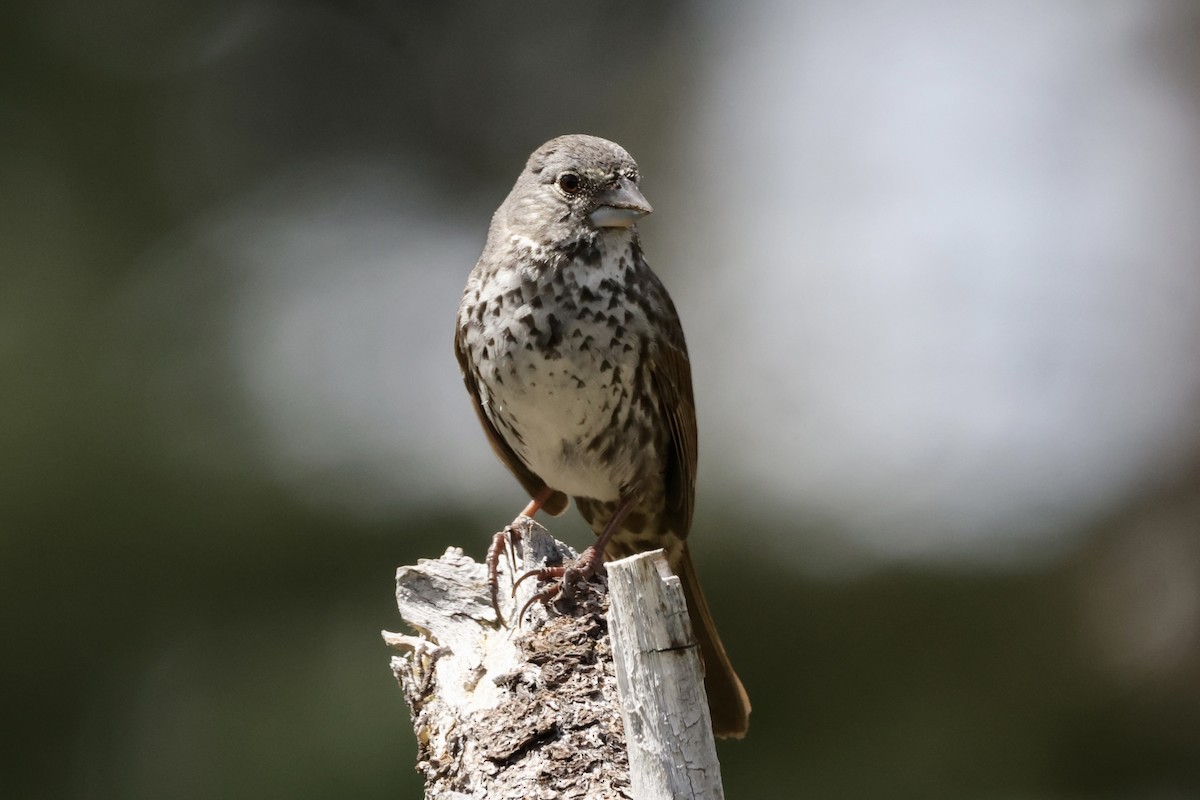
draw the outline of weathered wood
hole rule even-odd
[[[535,603],[519,627],[515,621],[516,611],[536,588],[533,579],[525,582],[505,614],[512,628],[498,627],[491,604],[485,567],[451,547],[444,556],[397,570],[397,600],[401,615],[420,635],[384,634],[385,640],[406,652],[392,658],[392,666],[410,708],[418,744],[418,769],[426,778],[426,798],[631,798],[627,759],[605,619],[607,594],[585,592],[571,614],[551,614]],[[522,519],[517,574],[546,562],[573,558],[575,554],[549,537],[537,523]],[[501,595],[508,598],[511,581],[508,565],[502,562]]]
[[[535,602],[518,626],[515,613],[536,590],[535,580],[526,580],[511,599],[511,575],[576,557],[530,519],[516,521],[522,535],[514,568],[501,559],[501,597],[510,600],[503,612],[511,627],[497,626],[484,566],[452,547],[441,557],[397,570],[397,600],[402,618],[418,632],[416,636],[384,632],[385,642],[403,652],[390,662],[409,706],[418,743],[417,769],[426,777],[426,798],[638,798],[721,798],[720,782],[697,654],[677,580],[673,589],[681,611],[674,609],[670,585],[643,555],[608,565],[623,582],[621,620],[624,677],[618,681],[608,629],[609,590],[604,579],[581,583],[572,601],[551,612]],[[631,777],[625,731],[634,731],[632,751],[641,774]],[[702,727],[710,750],[708,758],[696,753],[702,741],[695,728]],[[632,692],[623,721],[619,691]],[[648,687],[686,681],[668,691]]]
[[[672,574],[661,549],[607,564],[610,604],[609,621],[630,764],[633,795],[640,800],[671,800],[676,797],[718,800],[724,797],[708,705],[703,683],[703,668],[679,578]]]

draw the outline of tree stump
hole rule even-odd
[[[632,567],[633,583],[626,580],[623,563],[654,558],[649,553],[607,565],[611,581],[622,583],[621,603],[642,608],[621,608],[621,678],[614,661],[608,621],[610,596],[603,576],[581,583],[571,599],[552,610],[535,601],[520,621],[515,614],[538,589],[530,578],[511,597],[512,575],[577,557],[532,520],[521,517],[514,524],[520,535],[514,565],[502,557],[500,582],[506,626],[499,625],[492,607],[486,567],[452,547],[441,557],[397,570],[397,600],[402,618],[419,633],[415,636],[384,632],[385,642],[403,652],[390,660],[409,707],[418,744],[417,768],[426,778],[425,798],[597,798],[722,798],[720,780],[697,652],[678,585],[674,586],[678,607],[659,597],[654,583],[671,590],[655,566]],[[621,690],[638,696],[621,699]]]

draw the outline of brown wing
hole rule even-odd
[[[503,463],[518,480],[532,498],[538,495],[547,486],[545,482],[528,468],[497,430],[485,413],[481,400],[482,396],[461,341],[461,333],[456,331],[455,340],[455,352],[467,390],[471,398],[478,418],[494,451]],[[569,500],[565,494],[555,491],[542,506],[543,510],[554,516],[562,514],[568,506]]]
[[[670,312],[661,323],[665,336],[653,357],[652,376],[670,434],[670,455],[666,469],[667,523],[681,539],[688,535],[692,517],[697,459],[697,426],[689,360],[682,330],[670,299],[662,288],[663,306]],[[680,562],[673,567],[680,576],[695,633],[699,642],[705,669],[705,684],[715,734],[720,737],[742,738],[746,734],[751,706],[748,696],[727,655],[715,626],[688,551],[685,545]]]
[[[689,360],[682,330],[673,306],[664,289],[665,308],[670,312],[662,322],[666,334],[652,354],[652,377],[661,405],[662,418],[666,421],[670,434],[669,457],[665,476],[667,521],[672,531],[681,538],[686,537],[690,529],[692,518],[697,462],[697,426]]]

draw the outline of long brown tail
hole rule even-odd
[[[747,694],[728,657],[718,634],[689,554],[685,544],[682,557],[677,566],[693,627],[699,642],[705,670],[705,687],[708,698],[714,733],[722,738],[741,738],[747,733],[751,705]]]

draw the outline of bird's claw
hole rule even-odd
[[[499,566],[501,555],[508,554],[509,576],[514,575],[516,571],[516,562],[514,547],[521,541],[522,531],[519,524],[523,518],[519,516],[516,520],[494,535],[487,552],[486,561],[487,574],[493,608],[495,612],[498,626],[505,627],[505,620],[500,609],[499,586]],[[515,582],[512,590],[515,594]]]
[[[575,560],[569,564],[547,566],[525,572],[514,583],[513,589],[514,595],[518,586],[528,578],[533,577],[539,582],[548,581],[546,585],[531,596],[521,608],[517,618],[519,625],[528,610],[536,601],[546,605],[554,604],[560,601],[570,601],[575,598],[579,584],[603,571],[603,555],[594,547],[590,547]]]

